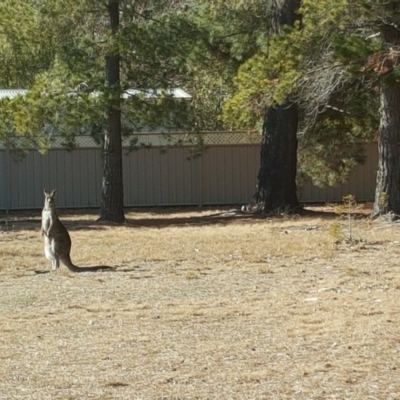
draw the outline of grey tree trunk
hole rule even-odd
[[[400,215],[400,110],[400,82],[388,75],[382,78],[380,97],[380,121],[378,147],[378,162],[376,186],[374,206],[371,215],[372,218],[389,213]],[[395,24],[382,22],[380,31],[383,43],[387,49],[400,44],[400,34]],[[394,2],[392,1],[385,4],[394,10]]]
[[[389,212],[400,215],[400,83],[393,82],[382,85],[380,99],[381,97],[380,118],[380,132],[378,144],[378,164],[376,185],[375,200],[371,217],[374,218]]]
[[[298,208],[296,180],[297,164],[297,140],[298,112],[297,105],[288,100],[285,104],[268,108],[265,112],[263,126],[260,159],[260,166],[256,191],[251,206],[252,211],[279,213],[283,211],[291,212]],[[275,1],[272,24],[271,34],[279,34],[285,25],[293,26],[295,22],[300,17],[297,13],[300,5],[300,0],[284,0],[280,5]]]
[[[106,221],[120,223],[125,222],[124,209],[122,154],[120,96],[120,58],[118,50],[114,50],[114,52],[106,56],[106,84],[111,92],[110,100],[107,111],[107,125],[104,136],[103,161],[103,171],[102,194],[100,217],[100,221]],[[116,35],[119,25],[119,0],[109,0],[108,5],[108,9],[112,34]]]

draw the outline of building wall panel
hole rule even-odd
[[[159,147],[140,148],[134,151],[123,150],[124,189],[125,206],[215,205],[222,204],[244,204],[250,201],[254,194],[259,166],[260,145],[256,143],[247,144],[221,144],[209,145],[201,157],[188,159],[188,147],[172,147],[164,151]],[[51,149],[45,156],[31,150],[21,161],[8,160],[8,151],[0,149],[0,209],[35,209],[43,207],[43,188],[58,188],[58,207],[72,208],[99,207],[101,202],[102,170],[101,148],[83,148],[79,147],[71,152],[61,148]],[[372,201],[374,194],[377,160],[377,144],[367,144],[366,149],[367,160],[365,164],[359,167],[345,184],[328,188],[318,188],[307,182],[299,192],[300,202],[336,202],[341,200],[344,195],[353,194],[358,201]]]

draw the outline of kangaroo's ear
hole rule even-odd
[[[45,188],[44,189],[44,194],[46,195],[50,195],[49,191]]]
[[[51,197],[55,197],[57,193],[57,189],[54,189],[50,194]]]

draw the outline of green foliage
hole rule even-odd
[[[180,2],[158,1],[121,1],[120,31],[114,36],[110,35],[106,4],[92,0],[31,0],[25,1],[7,0],[0,3],[0,26],[7,26],[6,21],[13,11],[13,22],[5,29],[0,29],[0,56],[10,54],[19,61],[12,70],[8,65],[0,65],[0,75],[3,87],[21,87],[30,89],[28,95],[22,100],[1,103],[3,113],[8,115],[7,128],[0,132],[0,139],[9,140],[12,135],[23,137],[38,137],[43,145],[50,143],[52,135],[61,134],[67,147],[73,147],[75,135],[89,131],[100,140],[105,122],[105,111],[115,96],[123,96],[124,134],[139,130],[146,130],[156,127],[190,129],[194,118],[188,111],[187,102],[174,101],[165,89],[182,86],[186,68],[185,57],[191,52],[191,21],[182,17]],[[106,55],[118,50],[121,56],[121,79],[119,87],[109,87],[105,82],[104,62]],[[125,96],[129,88],[141,89],[143,95]],[[156,98],[146,95],[150,89],[158,89],[162,93]],[[26,70],[31,71],[25,79],[21,78]]]
[[[343,230],[339,222],[335,222],[331,224],[329,228],[329,233],[337,242],[338,243],[342,242],[346,240],[346,236],[343,232]]]
[[[196,39],[188,63],[188,90],[193,96],[193,104],[197,129],[202,130],[231,129],[244,124],[237,123],[236,116],[243,117],[240,113],[228,118],[222,118],[222,113],[226,103],[232,96],[234,89],[233,79],[241,65],[256,54],[260,47],[264,47],[267,41],[269,27],[271,19],[271,1],[259,0],[253,0],[245,1],[235,0],[227,2],[219,0],[211,2],[207,0],[193,0],[188,2],[188,17],[193,23],[196,28]]]
[[[321,187],[327,185],[331,186],[345,182],[350,173],[365,160],[363,145],[366,141],[376,140],[379,127],[379,97],[371,90],[367,90],[350,85],[345,92],[343,86],[339,93],[332,93],[330,101],[335,107],[322,108],[317,117],[317,122],[304,129],[303,134],[299,136],[299,149],[298,162],[299,166],[298,177],[299,183],[310,177],[314,184]],[[307,120],[302,120],[301,129],[307,124]]]
[[[361,143],[377,138],[379,119],[378,109],[379,105],[377,74],[372,70],[367,70],[368,62],[382,47],[381,41],[374,36],[368,18],[373,18],[364,10],[362,2],[356,2],[322,0],[317,2],[312,0],[303,0],[301,8],[302,21],[292,29],[287,27],[280,34],[270,37],[264,45],[259,47],[254,55],[241,65],[234,81],[236,88],[235,93],[224,106],[224,122],[238,129],[260,129],[265,108],[279,104],[283,104],[289,100],[297,102],[300,110],[299,131],[299,182],[310,177],[316,185],[332,185],[345,181],[350,173],[364,160]]]
[[[376,138],[378,130],[378,87],[381,79],[398,79],[400,69],[394,61],[387,67],[388,44],[381,39],[379,21],[397,22],[399,15],[387,4],[383,6],[368,0],[318,0],[302,0],[300,12],[303,18],[294,27],[282,29],[279,34],[271,35],[272,0],[224,0],[158,0],[120,0],[121,14],[120,29],[115,38],[108,33],[108,18],[105,3],[94,0],[5,0],[0,3],[0,87],[27,87],[31,89],[26,99],[1,102],[1,139],[10,142],[13,135],[18,135],[18,143],[39,143],[43,150],[55,133],[63,135],[66,145],[73,146],[75,135],[88,130],[100,141],[104,127],[104,111],[115,94],[122,94],[129,88],[147,89],[152,88],[184,87],[193,97],[189,111],[186,102],[177,102],[165,93],[156,100],[149,101],[145,95],[128,97],[123,103],[124,133],[163,126],[168,130],[174,126],[190,131],[233,129],[261,129],[265,108],[291,100],[298,103],[300,110],[299,133],[299,178],[311,177],[317,185],[335,184],[344,180],[364,158],[359,143]],[[117,49],[121,55],[121,86],[112,88],[105,85],[104,56]]]
[[[332,44],[336,60],[342,64],[346,64],[349,69],[359,74],[365,64],[365,61],[373,54],[381,50],[381,43],[376,38],[372,38],[360,36],[354,36],[346,37],[345,33],[341,33],[333,38]],[[350,60],[352,64],[348,64]]]
[[[342,198],[343,203],[334,207],[334,212],[338,215],[338,219],[336,223],[331,224],[329,231],[330,235],[334,237],[338,242],[354,242],[354,221],[356,214],[362,207],[357,203],[355,197],[350,194]],[[342,222],[343,220],[346,225],[346,229]]]
[[[37,7],[37,2],[30,0],[24,1],[5,0],[0,3],[0,87],[29,87],[33,82],[36,74],[48,68],[51,63],[54,56],[55,49],[53,45],[53,36],[46,29],[42,22],[41,7]]]
[[[300,12],[302,16],[301,21],[293,28],[284,29],[277,35],[270,35],[271,3],[265,3],[262,15],[266,16],[265,20],[255,18],[250,25],[245,24],[248,9],[254,12],[260,4],[256,1],[243,2],[238,0],[230,2],[217,1],[201,3],[203,8],[209,15],[209,25],[203,21],[204,29],[211,33],[208,39],[214,61],[223,56],[231,67],[235,60],[240,60],[240,65],[234,70],[234,90],[223,104],[222,122],[227,128],[261,130],[265,108],[289,101],[296,101],[300,109],[299,134],[299,181],[311,177],[316,185],[334,185],[346,180],[355,167],[364,161],[361,143],[377,139],[379,131],[379,87],[382,81],[386,83],[398,81],[400,74],[397,59],[398,49],[390,47],[390,41],[397,36],[394,28],[400,20],[398,1],[379,2],[366,0],[346,1],[316,0],[302,0]],[[251,34],[231,35],[227,44],[223,34],[239,26],[252,26]],[[248,52],[236,51],[249,37],[254,38]]]

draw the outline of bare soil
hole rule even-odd
[[[368,220],[369,207],[365,205],[352,223],[353,241],[339,241],[329,233],[337,223],[344,237],[348,237],[348,223],[338,221],[331,207],[308,207],[302,215],[278,218],[256,217],[224,209],[170,209],[134,210],[127,213],[129,223],[123,226],[99,225],[96,212],[60,211],[61,218],[69,230],[73,242],[72,259],[78,266],[107,265],[116,267],[115,271],[73,274],[64,267],[50,273],[50,262],[44,258],[40,229],[40,212],[22,212],[0,217],[0,399],[379,399],[400,399],[400,226],[395,223]]]

